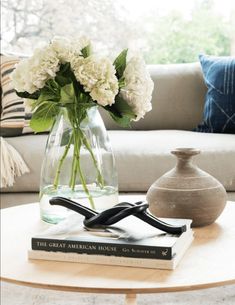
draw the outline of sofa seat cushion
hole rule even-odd
[[[154,131],[110,131],[110,137],[113,148],[115,154],[119,177],[119,189],[122,191],[147,191],[149,187],[153,182],[176,164],[176,158],[170,152],[173,148],[180,147],[193,147],[201,149],[201,155],[194,157],[194,161],[199,167],[212,175],[222,183],[228,191],[235,191],[235,135],[225,134],[211,134],[187,131],[173,130],[156,130]]]
[[[177,147],[195,147],[200,149],[202,153],[194,158],[199,167],[217,178],[225,187],[229,191],[235,191],[235,135],[227,134],[211,134],[187,131],[172,130],[138,131],[128,130],[122,131],[110,130],[109,134],[116,160],[119,178],[119,191],[128,191],[145,192],[154,181],[176,164],[176,158],[170,154],[171,150]],[[24,175],[16,179],[15,184],[10,188],[3,189],[2,192],[35,192],[39,190],[40,175],[40,171],[47,139],[47,135],[29,135],[25,136],[9,138],[5,139],[18,150],[30,169],[30,173]]]
[[[19,177],[16,177],[14,185],[11,187],[1,189],[2,192],[34,192],[39,190],[40,180],[40,175],[41,167],[45,149],[47,139],[48,135],[44,134],[39,135],[26,135],[18,137],[13,137],[5,138],[6,141],[11,145],[18,151],[28,167],[30,172]]]

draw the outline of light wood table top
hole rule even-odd
[[[210,226],[194,229],[195,235],[195,239],[175,271],[113,266],[96,265],[73,263],[49,261],[28,260],[27,255],[27,251],[30,247],[30,242],[31,236],[40,232],[47,224],[40,221],[38,204],[29,204],[5,209],[1,211],[1,236],[2,234],[1,243],[1,278],[6,281],[18,284],[41,288],[51,289],[65,291],[72,291],[102,293],[125,293],[129,296],[127,304],[135,304],[134,297],[136,293],[153,293],[182,291],[200,289],[235,283],[235,203],[228,202],[226,207],[222,214],[216,222]],[[137,199],[143,199],[138,197],[123,197],[120,199],[132,199],[133,203]],[[130,297],[133,295],[133,303]]]

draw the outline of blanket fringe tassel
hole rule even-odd
[[[14,147],[10,145],[7,141],[0,137],[1,145],[1,183],[0,187],[3,188],[13,186],[16,177],[18,177],[24,174],[29,172],[29,169],[19,153],[18,153]]]

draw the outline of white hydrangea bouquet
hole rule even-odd
[[[109,58],[96,55],[91,53],[91,43],[85,38],[71,41],[64,38],[54,38],[49,45],[39,49],[36,49],[32,57],[21,61],[13,72],[12,79],[18,95],[23,98],[29,99],[31,105],[33,109],[33,114],[30,123],[31,128],[37,132],[45,131],[51,128],[62,106],[66,108],[71,125],[74,130],[74,137],[79,137],[87,149],[91,154],[95,165],[96,162],[89,144],[80,127],[81,123],[87,116],[87,110],[94,106],[99,106],[105,109],[118,124],[124,127],[129,127],[132,120],[136,121],[143,117],[145,113],[151,110],[151,100],[153,88],[153,83],[142,58],[137,56],[127,60],[128,49],[123,50],[113,63]],[[57,188],[59,179],[60,167],[55,176],[54,187]],[[102,184],[102,176],[97,167],[98,175],[97,180]],[[77,146],[77,156],[79,156],[81,146]],[[73,177],[72,187],[74,187],[74,182],[77,177]],[[85,190],[87,189],[85,183],[83,186]],[[66,149],[63,157],[65,157]]]

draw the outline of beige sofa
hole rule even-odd
[[[201,154],[195,158],[195,162],[204,170],[216,177],[225,187],[228,192],[229,198],[235,200],[235,135],[227,134],[216,134],[200,133],[192,131],[202,119],[204,101],[206,90],[199,63],[190,64],[160,65],[148,66],[155,85],[152,101],[153,109],[141,120],[133,124],[133,128],[129,130],[120,129],[107,115],[102,113],[110,138],[115,155],[119,178],[119,192],[146,192],[151,184],[164,173],[174,166],[176,159],[169,153],[174,147],[196,147],[201,150]],[[29,135],[6,139],[19,151],[30,169],[30,173],[17,178],[13,187],[2,190],[1,199],[2,207],[35,201],[38,197],[40,171],[47,135]]]

